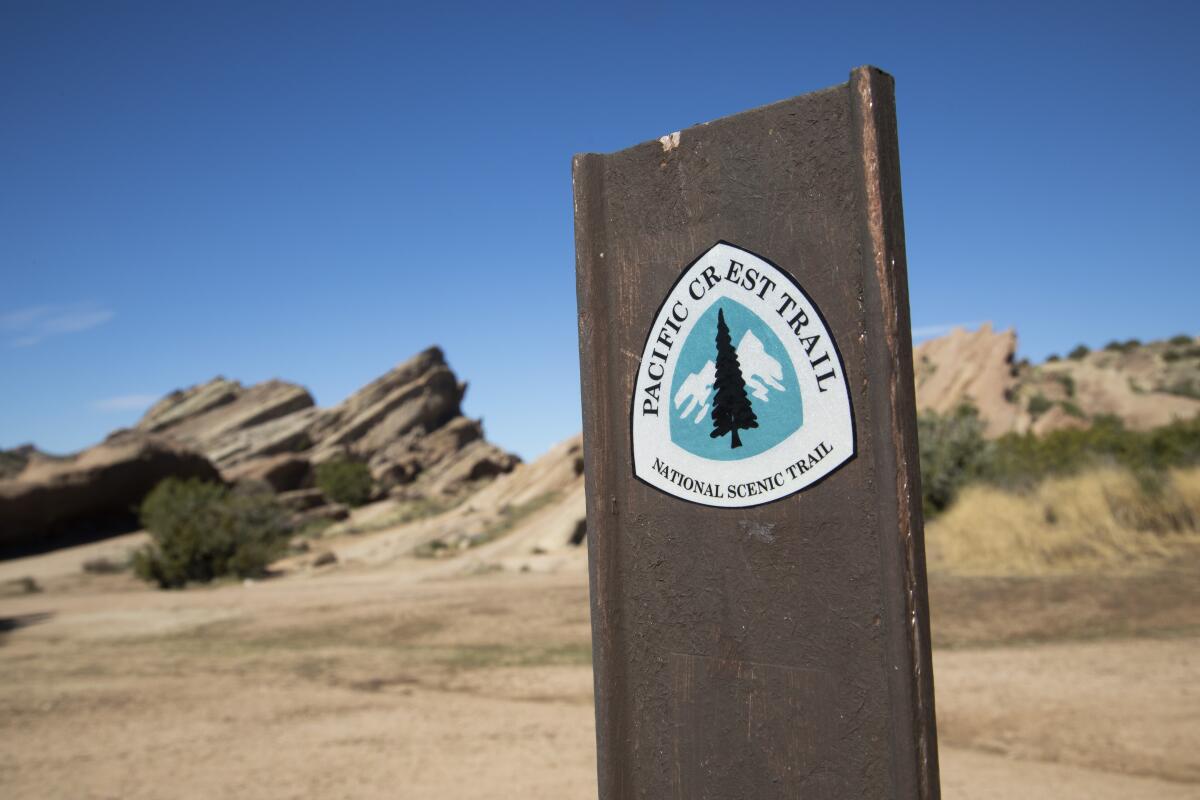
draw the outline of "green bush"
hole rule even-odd
[[[1053,407],[1053,403],[1040,392],[1029,399],[1027,408],[1030,414],[1035,418],[1039,417]]]
[[[179,588],[190,582],[206,582],[228,575],[244,578],[261,576],[270,562],[280,555],[289,530],[284,513],[269,492],[237,492],[218,484],[194,479],[184,480],[169,478],[160,483],[143,501],[140,510],[142,524],[151,534],[153,543],[135,553],[132,564],[136,575],[163,588]]]
[[[923,507],[926,515],[930,517],[948,507],[965,484],[980,477],[989,456],[989,445],[984,438],[984,426],[975,407],[964,403],[947,416],[928,411],[918,417],[918,428]]]
[[[1027,488],[1052,475],[1075,473],[1087,467],[1106,464],[1117,464],[1128,468],[1140,476],[1163,471],[1170,468],[1200,464],[1200,416],[1187,421],[1179,421],[1147,431],[1130,431],[1115,417],[1099,416],[1086,428],[1056,430],[1040,437],[1030,434],[1008,434],[992,442],[986,461],[976,471],[983,480],[1011,488]]]
[[[1191,345],[1194,340],[1192,336],[1185,334],[1180,334],[1172,337],[1168,340],[1168,344],[1176,346],[1182,346]]]
[[[362,505],[369,500],[374,488],[374,483],[368,467],[364,463],[348,460],[324,462],[316,467],[316,484],[327,497],[336,502],[345,504],[353,507]]]
[[[1078,419],[1086,419],[1086,416],[1080,406],[1072,401],[1069,400],[1060,402],[1060,406],[1068,415]]]
[[[1080,344],[1070,351],[1067,357],[1072,360],[1081,360],[1090,353],[1090,349],[1086,345]]]

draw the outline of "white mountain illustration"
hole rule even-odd
[[[765,402],[769,401],[769,388],[779,391],[786,391],[781,382],[783,375],[782,367],[778,361],[767,354],[760,340],[750,331],[746,331],[736,348],[742,375],[746,383],[747,390],[756,398]],[[688,375],[674,396],[674,404],[677,409],[686,402],[686,406],[680,412],[680,418],[687,418],[696,411],[693,422],[699,424],[707,418],[716,370],[714,361],[708,360],[700,371]]]

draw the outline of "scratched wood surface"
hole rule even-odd
[[[574,161],[577,267],[600,798],[935,798],[939,795],[897,140],[892,78],[874,68],[858,68],[848,83],[713,122],[610,155],[584,154]],[[823,311],[843,355],[857,424],[858,456],[825,481],[785,500],[750,509],[719,509],[686,503],[635,480],[631,468],[629,407],[639,352],[658,305],[684,266],[719,240],[731,241],[791,271]]]

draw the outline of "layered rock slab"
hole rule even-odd
[[[0,481],[0,547],[48,545],[56,535],[100,535],[127,530],[136,520],[135,510],[145,496],[160,481],[169,477],[220,480],[218,472],[205,457],[166,437],[137,431],[122,431],[114,434],[100,444],[70,457],[33,459],[14,477]]]
[[[474,483],[510,471],[520,460],[485,440],[480,422],[462,416],[461,404],[467,385],[459,381],[439,348],[432,346],[392,369],[331,408],[318,408],[306,388],[275,379],[247,387],[221,377],[171,394],[150,409],[138,424],[138,429],[161,433],[199,450],[214,462],[228,481],[263,480],[280,492],[312,485],[312,466],[331,460],[352,459],[367,463],[380,491],[396,491],[407,496],[452,494],[471,487]]]
[[[1058,429],[1085,426],[1099,416],[1117,416],[1129,429],[1144,430],[1200,414],[1200,341],[1131,342],[1035,365],[1016,359],[1017,337],[1013,330],[995,331],[989,323],[972,332],[958,327],[947,335],[918,344],[914,349],[914,370],[918,411],[948,413],[964,402],[976,406],[989,438],[1011,433],[1043,434]]]

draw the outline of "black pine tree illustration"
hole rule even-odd
[[[717,438],[732,432],[731,449],[742,446],[738,430],[758,427],[758,422],[747,394],[736,350],[732,345],[729,330],[724,318],[723,309],[719,309],[716,342],[717,355],[714,385],[715,393],[712,415],[714,427],[710,437]]]

